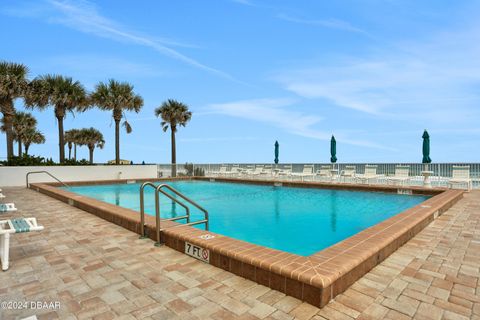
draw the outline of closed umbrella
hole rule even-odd
[[[434,172],[428,171],[428,164],[431,163],[431,159],[429,155],[430,153],[430,142],[429,135],[426,129],[424,132],[422,136],[423,140],[422,152],[423,154],[422,162],[424,165],[424,172],[423,170],[422,174],[424,177],[424,187],[430,188],[431,187],[430,176]]]
[[[331,163],[336,163],[337,159],[336,154],[336,141],[333,135],[332,135],[330,147],[331,149],[331,160],[330,158]]]
[[[275,148],[274,153],[275,157],[274,162],[276,164],[278,164],[279,160],[279,144],[277,140],[275,143]]]
[[[422,136],[423,140],[423,145],[422,149],[423,155],[422,163],[424,164],[428,164],[432,162],[432,161],[429,155],[430,153],[430,139],[427,130],[424,130],[424,132]]]

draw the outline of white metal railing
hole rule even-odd
[[[294,163],[290,164],[286,163],[276,165],[271,163],[249,163],[245,164],[235,163],[211,163],[209,164],[176,164],[176,170],[177,176],[202,176],[239,178],[266,179],[287,179],[296,180],[300,179],[317,181],[322,179],[318,174],[322,167],[329,166],[332,168],[332,177],[335,182],[356,182],[352,177],[345,178],[342,173],[349,170],[354,166],[356,176],[361,176],[365,174],[365,165],[373,165],[377,167],[377,179],[370,183],[387,184],[391,183],[393,179],[388,179],[395,176],[395,168],[398,166],[409,166],[409,172],[408,178],[405,184],[412,186],[422,186],[424,183],[423,171],[431,171],[430,179],[433,187],[447,187],[448,183],[452,176],[454,166],[469,166],[471,183],[474,189],[480,189],[480,163],[434,163],[430,164],[412,163],[340,163],[333,164],[327,163]],[[172,170],[172,164],[157,164],[158,175],[164,177],[170,177]],[[313,166],[314,176],[302,175],[305,166]],[[278,172],[291,170],[292,174],[286,174],[278,175]],[[257,167],[267,168],[262,171]]]

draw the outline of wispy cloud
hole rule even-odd
[[[229,74],[225,72],[206,65],[171,48],[168,46],[188,46],[181,43],[170,39],[156,38],[144,35],[140,35],[134,32],[114,21],[100,14],[96,6],[90,2],[85,0],[75,1],[46,0],[40,4],[34,2],[31,6],[23,4],[20,8],[8,8],[3,10],[4,13],[17,16],[28,17],[36,17],[45,19],[51,23],[60,24],[79,31],[101,37],[121,42],[144,46],[154,50],[161,54],[170,58],[175,59],[192,66],[209,72],[218,76],[234,81],[238,81]]]
[[[304,19],[295,17],[282,13],[277,15],[277,18],[290,22],[295,23],[308,25],[328,28],[357,33],[368,35],[369,34],[365,31],[350,24],[349,22],[337,19],[330,18],[328,19]]]
[[[184,138],[180,138],[179,141],[184,142],[220,142],[239,141],[250,141],[257,140],[259,139],[255,137],[251,137],[245,136],[247,137],[212,137]]]
[[[158,76],[164,74],[152,65],[131,61],[121,58],[98,54],[73,54],[68,55],[54,56],[44,60],[40,63],[47,65],[51,70],[51,66],[59,67],[73,74],[79,74],[79,73],[87,75],[96,74],[108,74],[112,77],[128,75],[147,76]]]
[[[307,115],[301,112],[288,110],[286,107],[291,107],[296,101],[289,99],[254,99],[252,100],[244,100],[219,104],[212,104],[208,107],[211,112],[251,120],[273,124],[274,125],[288,130],[294,132],[300,132],[308,128],[322,120],[322,118],[314,115]]]
[[[478,88],[480,81],[480,62],[477,58],[480,54],[480,46],[477,41],[480,36],[480,24],[470,29],[438,34],[425,41],[419,42],[397,43],[399,51],[383,50],[377,49],[375,53],[363,58],[353,57],[344,57],[329,61],[329,65],[319,62],[312,62],[278,72],[274,77],[285,89],[305,98],[312,99],[325,99],[336,105],[375,115],[397,120],[426,121],[430,123],[447,123],[454,119],[458,121],[466,121],[479,113],[477,105],[480,99]]]
[[[331,137],[331,133],[321,131],[314,128],[323,118],[317,115],[309,114],[301,111],[296,107],[297,101],[292,99],[254,99],[252,100],[244,100],[218,104],[210,104],[207,109],[210,113],[220,114],[265,123],[280,128],[285,131],[293,134],[305,137],[322,140],[329,140]],[[375,143],[368,141],[354,139],[344,136],[339,136],[337,140],[349,144],[374,148],[387,149],[391,150]]]
[[[233,2],[244,5],[251,6],[255,6],[253,2],[248,0],[230,0]]]

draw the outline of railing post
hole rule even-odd
[[[156,214],[156,231],[157,241],[154,245],[158,247],[161,246],[160,231],[160,211],[159,194],[158,190],[155,190],[155,196]]]
[[[142,239],[146,238],[144,230],[145,221],[144,214],[144,184],[142,184],[142,186],[140,188],[140,213],[141,217],[140,226],[140,239]]]

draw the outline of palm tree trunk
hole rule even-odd
[[[115,161],[116,165],[119,165],[120,163],[120,119],[115,119]]]
[[[68,143],[68,158],[70,161],[71,157],[72,143]]]
[[[89,156],[90,164],[93,164],[93,157],[94,151],[94,147],[90,147],[89,145]]]
[[[18,157],[21,157],[22,155],[22,144],[21,139],[18,138]]]
[[[77,145],[78,144],[74,143],[74,159],[76,162],[77,158]]]
[[[64,140],[64,135],[63,120],[63,116],[57,116],[58,124],[59,144],[59,162],[62,163],[63,163],[65,159]]]
[[[171,149],[172,147],[171,155],[172,161],[171,159],[172,165],[172,169],[171,173],[172,177],[176,177],[176,148],[175,133],[175,129],[173,128],[171,128]]]
[[[28,152],[30,144],[25,143],[24,148],[25,146],[25,155],[28,155]]]
[[[3,113],[5,129],[6,136],[7,152],[7,159],[10,160],[14,156],[13,139],[13,131],[12,127],[13,119],[13,114],[9,113]]]

